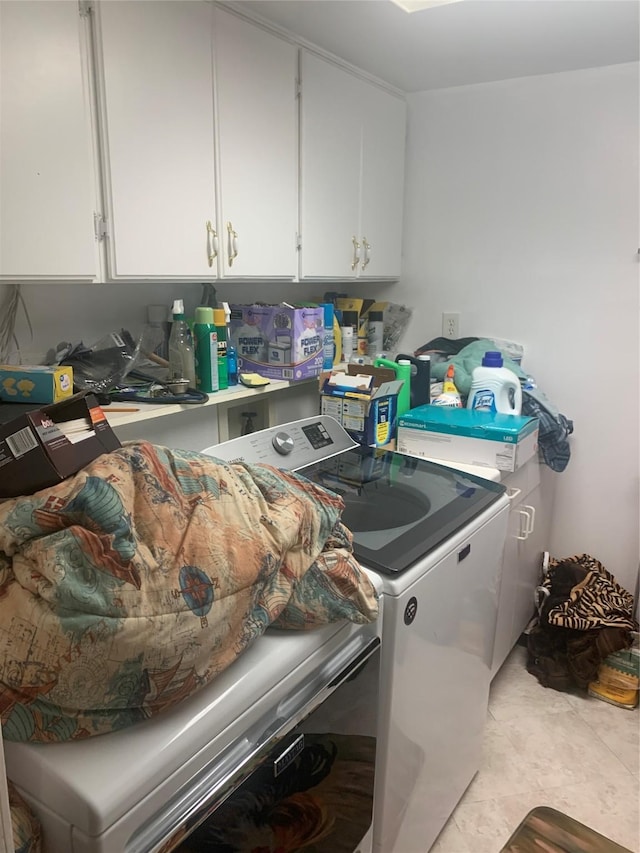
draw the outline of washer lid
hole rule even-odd
[[[421,459],[373,448],[358,447],[299,470],[300,474],[341,495],[346,503],[341,519],[353,533],[355,556],[369,567],[387,574],[393,574],[404,571],[500,498],[506,491],[504,486],[476,476]]]

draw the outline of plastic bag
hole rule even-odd
[[[98,393],[104,393],[121,383],[130,371],[140,362],[143,352],[143,334],[137,344],[127,330],[121,328],[120,332],[111,332],[90,347],[85,347],[82,342],[76,345],[60,360],[60,364],[72,366],[74,374],[74,386],[77,391],[89,390]],[[152,341],[145,341],[144,351],[153,350]]]

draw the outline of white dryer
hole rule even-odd
[[[363,566],[379,575],[383,590],[382,659],[374,820],[374,849],[379,853],[427,853],[479,767],[488,699],[503,549],[506,535],[509,503],[502,485],[452,468],[392,452],[355,446],[335,420],[324,415],[275,427],[207,449],[208,453],[230,460],[259,461],[295,471],[344,496],[343,520],[353,533],[355,554]]]

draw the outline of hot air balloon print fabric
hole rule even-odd
[[[163,712],[213,680],[270,626],[302,630],[344,618],[361,624],[376,619],[378,606],[375,589],[353,556],[350,531],[341,523],[342,498],[297,475],[261,465],[229,464],[201,454],[165,448],[142,442],[133,442],[100,457],[72,477],[34,495],[0,501],[0,713],[5,739],[17,741],[60,742],[118,730]]]

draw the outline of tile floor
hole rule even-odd
[[[594,698],[546,689],[525,669],[526,649],[516,646],[492,683],[482,765],[430,853],[498,853],[520,822],[533,807],[545,805],[566,813],[635,853],[640,853],[640,711],[623,709]]]

